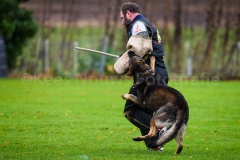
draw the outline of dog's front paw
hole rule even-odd
[[[132,139],[135,141],[142,141],[144,140],[139,137],[136,137]]]
[[[150,61],[154,61],[155,59],[155,57],[154,56],[150,56]]]
[[[129,94],[123,94],[121,97],[126,100],[129,99]]]

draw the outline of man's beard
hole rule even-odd
[[[126,31],[127,35],[128,34],[128,30],[131,24],[132,23],[130,19],[129,19],[125,16],[124,20],[124,24]]]

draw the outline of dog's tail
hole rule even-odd
[[[176,153],[180,153],[182,149],[182,141],[184,134],[185,133],[188,119],[188,115],[183,114],[181,113],[185,113],[181,110],[177,112],[177,115],[175,123],[171,126],[171,128],[167,130],[165,134],[164,134],[156,141],[156,145],[159,146],[161,146],[170,141],[176,137],[176,140],[178,144],[178,148],[176,152]],[[186,114],[188,114],[187,112]]]

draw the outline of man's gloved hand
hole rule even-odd
[[[130,50],[129,49],[128,54],[135,54],[135,52],[134,52]]]
[[[130,50],[128,52],[128,56],[129,58],[135,56],[136,55],[135,52],[134,52]]]
[[[128,54],[132,54],[131,55],[136,53],[134,52],[130,50],[129,49]],[[119,55],[119,59],[123,54],[125,53],[123,53]]]

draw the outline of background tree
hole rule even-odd
[[[175,63],[175,66],[173,70],[174,71],[179,74],[182,72],[182,63],[183,59],[182,52],[182,41],[181,43],[182,35],[182,0],[177,0],[173,3],[175,3],[174,20],[174,26],[175,26],[173,38],[173,46],[172,46],[174,54],[175,54],[175,58],[173,62],[174,65]]]
[[[15,67],[17,59],[18,56],[21,55],[23,47],[26,43],[28,39],[34,36],[34,35],[37,31],[37,25],[33,18],[32,13],[31,11],[19,7],[20,3],[28,1],[29,0],[1,0],[0,3],[0,33],[3,37],[6,45],[7,59],[8,66],[9,70],[13,69]]]

